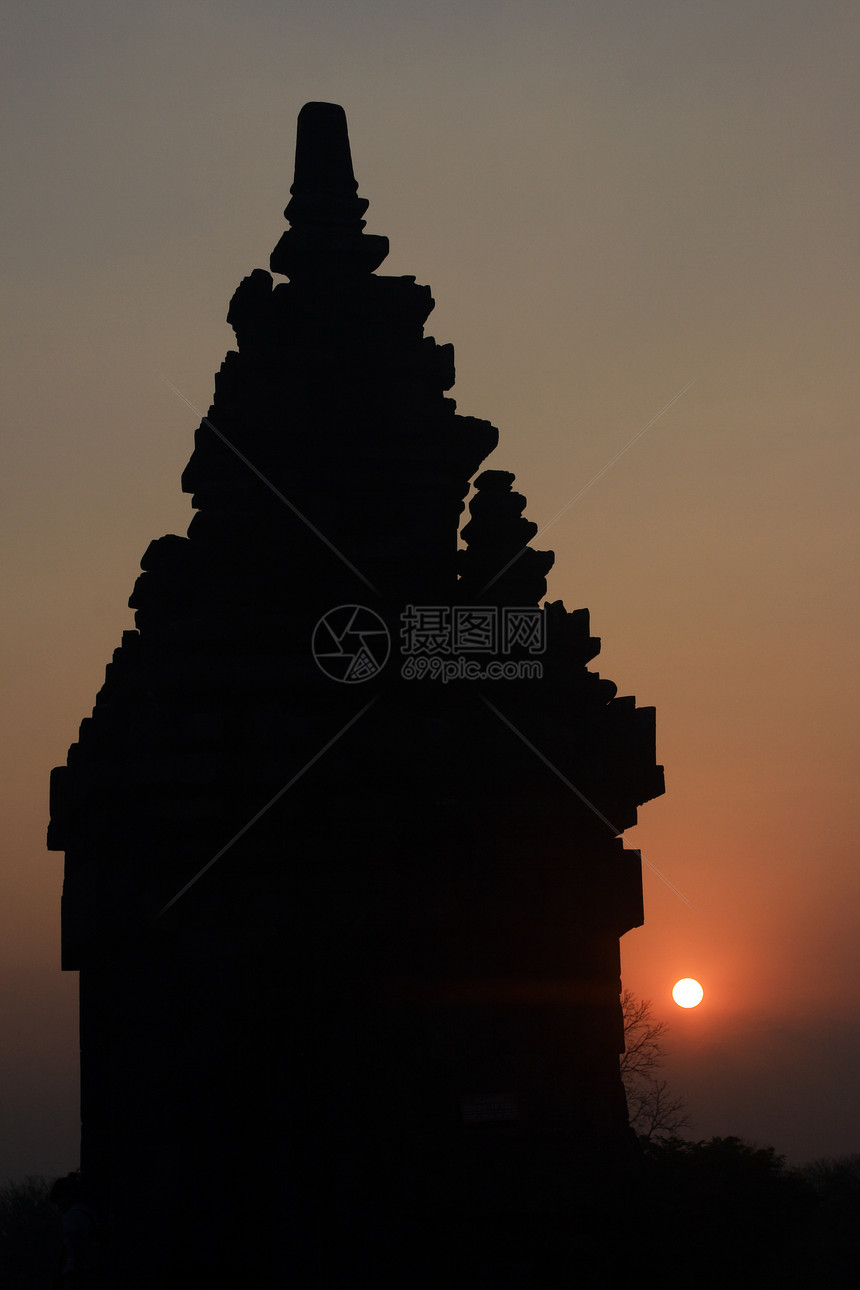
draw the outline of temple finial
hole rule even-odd
[[[270,259],[271,271],[295,278],[348,276],[373,272],[388,254],[388,238],[363,233],[367,200],[358,197],[352,162],[346,117],[342,107],[335,104],[312,102],[303,107],[298,118],[294,181],[285,215],[292,227],[281,238]]]

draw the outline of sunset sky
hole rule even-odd
[[[6,721],[1,953],[0,1178],[64,1172],[77,1164],[76,978],[58,971],[62,856],[44,851],[49,769],[64,760],[132,613],[125,606],[149,540],[186,529],[193,513],[178,484],[198,421],[166,382],[203,410],[211,403],[214,374],[235,338],[223,319],[239,279],[267,261],[284,228],[299,108],[314,98],[345,106],[368,230],[392,241],[382,273],[416,275],[438,301],[426,332],[456,347],[458,410],[498,425],[501,444],[487,465],[515,472],[541,547],[556,550],[548,598],[588,609],[603,651],[591,666],[657,712],[658,758],[666,767],[666,795],[641,809],[639,826],[625,835],[686,899],[645,866],[646,924],[622,940],[623,982],[670,1024],[666,1078],[688,1104],[694,1137],[737,1134],[802,1160],[860,1151],[860,869],[857,840],[857,191],[855,99],[860,10],[845,2],[486,0],[153,0],[122,5],[101,0],[4,2],[4,24],[4,521]],[[702,1006],[686,1012],[671,1002],[671,986],[681,976],[696,976],[706,989]]]

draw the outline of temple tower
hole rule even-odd
[[[639,805],[664,791],[654,749],[654,716],[586,667],[599,650],[585,612],[543,602],[552,555],[529,547],[535,532],[508,472],[480,468],[499,438],[491,424],[455,412],[453,348],[423,335],[434,300],[413,278],[377,275],[388,241],[365,232],[342,108],[310,103],[301,111],[288,228],[264,269],[245,277],[229,306],[239,350],[227,354],[182,481],[196,511],[186,537],[162,536],[147,547],[132,598],[137,630],[124,633],[91,716],[52,781],[51,848],[64,850],[63,967],[81,972],[82,1165],[106,1217],[110,1286],[392,1287],[478,1285],[550,1284],[551,1266],[592,1190],[624,1172],[632,1149],[620,1076],[619,936],[642,922],[641,861],[620,842]],[[473,477],[469,523],[459,525]]]

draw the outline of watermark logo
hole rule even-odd
[[[468,681],[541,679],[544,666],[538,657],[545,651],[546,617],[538,606],[477,606],[407,605],[400,616],[400,675],[403,680]],[[312,636],[312,652],[320,669],[333,680],[347,684],[363,683],[378,675],[388,661],[392,640],[385,622],[373,611],[361,605],[341,605],[327,612],[317,623]]]
[[[316,664],[331,679],[344,684],[359,684],[370,680],[380,672],[387,662],[391,645],[390,636],[385,622],[373,611],[361,605],[352,604],[338,606],[329,611],[317,622],[312,636],[311,647]]]
[[[543,665],[540,660],[530,659],[485,660],[481,662],[461,656],[447,658],[435,656],[410,656],[403,661],[400,671],[401,678],[408,681],[419,680],[440,681],[444,683],[455,681],[497,681],[540,680],[543,675]]]
[[[448,657],[464,655],[510,655],[513,651],[540,656],[545,650],[546,617],[538,606],[496,606],[492,605],[452,606],[419,606],[407,605],[401,617],[401,650],[404,655],[415,655]]]
[[[497,606],[493,605],[429,606],[407,605],[401,616],[401,678],[405,680],[458,681],[534,680],[543,677],[543,663],[536,657],[545,651],[546,618],[538,606]]]

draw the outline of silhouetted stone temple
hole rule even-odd
[[[182,482],[196,512],[186,537],[162,536],[147,547],[132,598],[138,630],[125,632],[79,739],[53,777],[50,847],[64,850],[63,967],[81,972],[82,1167],[104,1215],[110,1287],[369,1287],[550,1285],[548,1269],[594,1189],[624,1171],[633,1151],[617,1061],[621,1046],[619,937],[643,921],[640,860],[618,837],[664,785],[654,752],[654,715],[586,667],[599,650],[586,611],[541,604],[553,555],[530,548],[536,529],[504,470],[479,473],[460,551],[457,533],[470,482],[498,441],[494,426],[455,412],[453,349],[422,334],[434,300],[413,278],[376,276],[388,240],[365,233],[342,108],[308,103],[299,116],[295,182],[271,268],[243,279],[228,309],[240,350],[227,353]]]

